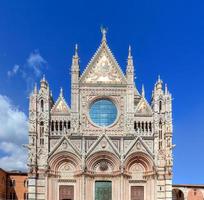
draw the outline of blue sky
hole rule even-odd
[[[11,1],[3,0],[0,3],[0,107],[1,111],[0,122],[3,126],[0,129],[0,165],[11,170],[14,160],[18,160],[14,166],[23,169],[26,157],[21,155],[24,151],[20,146],[27,141],[27,128],[26,124],[28,111],[28,96],[34,82],[38,82],[44,73],[53,91],[53,95],[56,101],[61,85],[64,89],[65,97],[70,105],[70,68],[75,42],[79,45],[81,72],[84,69],[98,47],[101,39],[100,26],[102,25],[108,28],[107,40],[110,47],[121,67],[125,69],[127,57],[128,45],[132,46],[136,75],[136,84],[139,91],[144,83],[148,100],[150,100],[151,91],[159,73],[165,83],[168,83],[169,89],[173,96],[174,136],[174,142],[177,146],[174,150],[174,183],[204,183],[204,172],[203,168],[204,162],[203,149],[204,133],[203,129],[204,119],[203,115],[204,109],[204,22],[204,2],[196,0],[185,0],[157,1],[149,0],[139,1],[135,0],[119,1],[106,0],[102,1],[49,1],[31,0]]]

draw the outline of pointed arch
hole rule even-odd
[[[154,162],[151,157],[147,154],[143,152],[135,152],[131,154],[125,159],[124,166],[126,171],[129,171],[132,165],[136,163],[138,163],[142,165],[144,167],[145,171],[145,172],[149,172],[154,170],[154,166],[155,166]]]

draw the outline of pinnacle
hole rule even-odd
[[[102,42],[106,42],[106,40],[107,28],[101,27],[102,38]]]
[[[60,95],[62,98],[63,94],[63,88],[61,86],[60,91]]]

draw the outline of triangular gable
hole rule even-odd
[[[132,153],[135,152],[143,152],[149,154],[153,159],[153,155],[147,144],[145,144],[145,142],[140,138],[142,137],[137,137],[129,146],[125,151],[124,157],[126,157]]]
[[[81,156],[81,154],[79,150],[68,138],[69,137],[63,136],[59,142],[58,142],[54,148],[50,153],[49,156],[50,156],[59,152],[65,151],[70,152],[79,156],[80,158]]]
[[[57,113],[55,114],[62,113],[70,113],[70,109],[62,95],[61,94],[51,110],[51,113]]]
[[[102,42],[102,43],[97,51],[86,68],[81,77],[80,81],[83,83],[92,84],[96,83],[109,84],[126,84],[126,79],[122,71],[113,55],[106,42]]]
[[[140,101],[139,102],[136,106],[135,111],[136,114],[143,115],[150,115],[150,117],[153,113],[151,108],[149,104],[144,97],[141,97]]]
[[[104,135],[101,135],[97,141],[91,146],[87,153],[87,157],[91,154],[96,153],[94,152],[104,151],[108,151],[114,153],[119,157],[120,157],[120,154],[118,150],[111,140],[109,138],[107,135],[103,134]]]

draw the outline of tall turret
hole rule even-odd
[[[75,133],[77,133],[79,129],[79,78],[80,74],[79,63],[78,49],[78,45],[76,43],[75,49],[75,53],[72,59],[71,74],[71,102],[72,120],[73,118],[72,127],[72,131]]]
[[[157,192],[163,192],[164,190],[165,195],[165,199],[169,199],[168,200],[172,199],[171,195],[172,189],[170,186],[172,185],[172,168],[173,164],[172,155],[172,147],[173,149],[172,140],[172,99],[171,95],[168,90],[167,85],[166,85],[164,90],[163,88],[163,82],[160,78],[160,75],[154,87],[154,89],[152,95],[152,106],[154,114],[154,135],[155,145],[154,147],[158,170],[158,183],[160,187],[162,190]],[[164,183],[165,180],[165,185]]]
[[[134,71],[133,58],[131,52],[131,48],[129,45],[128,55],[126,71],[127,87],[127,122],[126,120],[127,132],[130,134],[132,134],[134,130]]]

